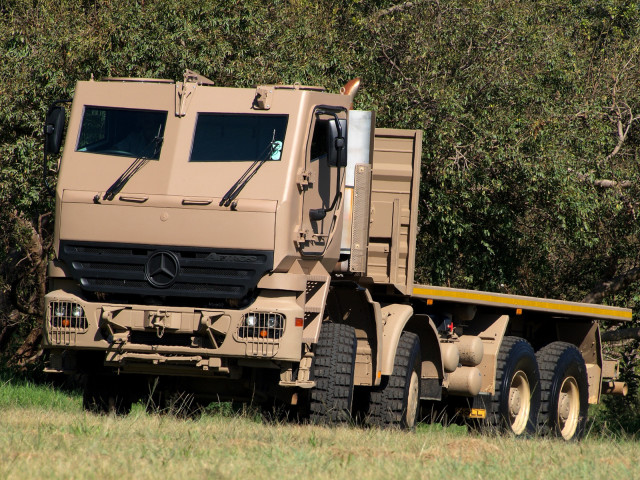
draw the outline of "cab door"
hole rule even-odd
[[[318,256],[322,255],[333,240],[337,223],[337,215],[341,206],[341,191],[344,186],[344,172],[346,164],[346,112],[340,109],[317,108],[314,113],[305,159],[305,176],[307,183],[303,190],[303,206],[302,211],[300,248],[303,255]]]

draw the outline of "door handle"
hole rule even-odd
[[[147,201],[149,197],[147,196],[140,196],[124,195],[120,195],[119,198],[120,201],[130,202],[137,203],[143,203]]]
[[[185,198],[181,201],[183,205],[207,205],[211,204],[213,200],[212,199],[202,198]]]

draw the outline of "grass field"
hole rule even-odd
[[[251,478],[328,478],[332,479],[403,478],[503,478],[542,479],[609,478],[613,480],[639,478],[640,443],[633,439],[591,434],[581,443],[568,443],[546,439],[516,439],[508,437],[482,437],[469,434],[461,427],[419,426],[415,433],[349,427],[333,428],[275,423],[263,423],[257,415],[229,413],[227,409],[191,420],[185,420],[169,415],[147,414],[139,404],[128,417],[99,416],[82,412],[80,396],[22,382],[3,381],[0,385],[0,478],[186,478],[215,478],[220,479]]]

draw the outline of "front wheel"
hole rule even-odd
[[[536,354],[540,368],[542,395],[542,402],[539,420],[540,433],[561,437],[567,440],[577,440],[584,434],[588,413],[588,380],[585,362],[579,350],[572,344],[564,342],[554,342],[539,350]]]
[[[346,422],[351,419],[351,409],[353,401],[355,364],[357,341],[354,328],[348,325],[333,323],[323,323],[315,350],[312,373],[317,385],[310,391],[310,419],[312,423],[325,424]]]
[[[402,429],[414,429],[419,419],[420,399],[421,349],[419,337],[415,333],[403,332],[398,343],[392,375],[384,379],[381,387],[371,392],[368,416],[368,420],[370,424],[381,427],[396,427]]]

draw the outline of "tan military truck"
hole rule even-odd
[[[372,425],[412,428],[420,418],[421,401],[432,400],[473,422],[477,428],[505,429],[519,435],[541,430],[569,439],[579,437],[584,429],[589,403],[597,403],[602,393],[621,393],[626,385],[616,382],[616,363],[603,359],[598,320],[630,320],[630,310],[587,304],[413,284],[422,132],[376,128],[374,113],[351,109],[359,81],[350,81],[337,95],[311,85],[264,85],[253,89],[221,88],[189,70],[182,81],[122,78],[78,82],[72,104],[56,190],[55,257],[50,264],[44,335],[48,371],[85,374],[84,406],[88,409],[126,413],[135,400],[149,395],[162,406],[178,392],[189,392],[199,401],[226,400],[289,405],[314,422],[343,422],[355,415]],[[45,150],[58,152],[64,128],[64,108],[56,104],[47,115]]]

